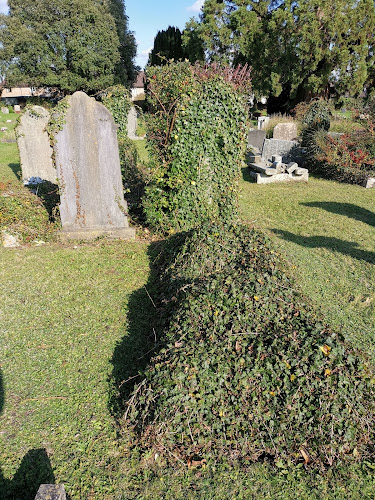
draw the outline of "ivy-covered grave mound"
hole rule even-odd
[[[123,423],[140,445],[153,450],[166,459],[187,461],[192,456],[208,460],[242,460],[256,461],[265,455],[285,464],[307,463],[321,468],[339,461],[374,457],[374,381],[372,369],[364,358],[345,343],[342,336],[325,325],[293,284],[292,277],[265,235],[245,226],[206,223],[194,231],[178,234],[167,240],[155,263],[159,270],[155,284],[158,291],[158,307],[165,320],[159,351],[154,355],[127,402]]]
[[[203,67],[198,65],[192,66],[188,62],[168,64],[161,67],[149,67],[148,72],[148,98],[150,113],[146,116],[147,138],[150,157],[150,180],[144,201],[145,212],[149,224],[159,232],[166,233],[190,229],[208,217],[217,216],[229,221],[237,212],[237,184],[246,149],[246,92],[250,84],[249,72],[246,67],[233,70],[226,69],[215,66]]]

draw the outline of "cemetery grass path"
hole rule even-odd
[[[37,450],[48,457],[56,482],[64,483],[71,497],[79,499],[89,498],[91,492],[94,498],[105,498],[113,493],[118,482],[119,456],[123,460],[124,451],[116,437],[115,422],[109,410],[111,361],[116,345],[126,333],[127,303],[130,295],[142,286],[148,276],[148,262],[145,243],[101,242],[97,244],[59,247],[58,245],[10,250],[0,249],[0,293],[1,313],[0,362],[4,387],[4,410],[0,417],[0,492],[15,486],[18,478],[11,480],[24,464],[26,455]],[[40,470],[41,479],[47,471]],[[5,479],[1,486],[1,472]],[[138,304],[141,311],[144,304]]]
[[[149,273],[148,243],[140,242],[100,242],[78,245],[48,244],[42,247],[26,247],[0,251],[0,499],[15,486],[26,488],[45,481],[63,483],[72,499],[147,498],[183,499],[274,498],[290,499],[373,498],[375,480],[371,464],[335,468],[322,477],[301,469],[276,471],[268,464],[256,464],[243,470],[227,466],[197,470],[174,469],[156,466],[152,456],[140,456],[136,449],[132,454],[118,436],[116,422],[109,409],[112,394],[110,379],[116,347],[128,333],[128,312],[136,315],[141,323],[152,308],[144,289]],[[357,187],[314,180],[307,186],[291,185],[257,186],[248,182],[245,171],[240,202],[244,219],[266,229],[296,267],[295,272],[303,288],[324,308],[326,313],[368,352],[372,351],[374,336],[373,326],[374,302],[373,231],[374,193]],[[17,155],[16,145],[1,143],[0,148],[0,179],[16,179]]]
[[[311,177],[308,183],[258,185],[252,182],[248,174],[248,170],[244,168],[241,183],[240,204],[241,216],[243,220],[260,228],[267,232],[290,263],[303,292],[320,308],[327,322],[340,330],[355,345],[371,355],[375,362],[375,190]]]

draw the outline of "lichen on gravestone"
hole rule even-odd
[[[63,122],[54,139],[54,151],[61,198],[60,213],[63,232],[67,237],[77,239],[92,239],[102,235],[127,239],[135,237],[135,230],[129,227],[127,216],[127,205],[124,199],[116,127],[112,115],[104,105],[82,92],[77,92],[68,98]]]
[[[16,130],[17,139],[20,156],[22,175],[24,181],[31,178],[40,178],[55,184],[57,177],[56,169],[54,167],[52,158],[53,152],[46,128],[50,118],[50,113],[44,108],[40,106],[29,106],[25,111],[20,118],[19,124]]]

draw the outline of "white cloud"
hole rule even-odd
[[[136,64],[140,66],[142,69],[147,64],[149,56],[149,54],[151,51],[153,47],[152,46],[148,48],[149,49],[139,51],[136,60]]]
[[[188,11],[195,12],[200,12],[200,11],[203,6],[204,2],[204,0],[196,0],[193,5],[189,6],[186,10]]]
[[[152,46],[146,50],[141,51],[139,55],[143,57],[144,57],[148,56],[151,51],[153,47]]]
[[[7,14],[8,12],[8,7],[7,0],[0,0],[0,13],[4,13]]]

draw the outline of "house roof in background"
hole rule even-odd
[[[145,79],[145,72],[143,71],[141,71],[137,73],[137,75],[136,79],[134,82],[132,86],[134,88],[142,88],[144,87]]]

